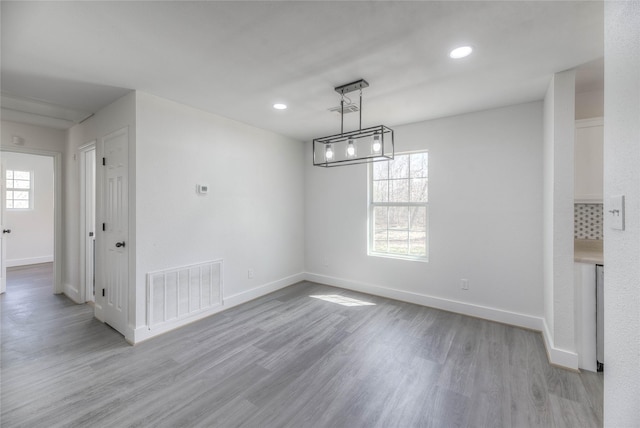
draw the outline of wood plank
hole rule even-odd
[[[602,374],[571,372],[549,366],[540,333],[433,309],[304,281],[132,347],[110,328],[94,319],[91,306],[74,304],[63,296],[52,295],[52,264],[8,270],[7,293],[1,297],[1,417],[3,426],[111,426],[338,427],[441,426],[495,427],[500,426],[529,427],[602,426]],[[336,295],[374,303],[366,306],[346,306],[310,297],[314,295]]]

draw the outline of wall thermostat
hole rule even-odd
[[[197,184],[197,193],[200,194],[207,194],[208,190],[208,185]]]

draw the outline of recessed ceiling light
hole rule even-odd
[[[452,59],[458,59],[463,58],[471,54],[473,50],[472,47],[468,46],[462,46],[452,50],[449,55]]]
[[[287,108],[287,104],[277,103],[273,105],[273,108],[280,110],[283,110]]]

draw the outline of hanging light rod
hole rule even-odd
[[[340,134],[313,139],[313,166],[330,167],[390,160],[394,158],[394,141],[393,130],[383,125],[362,129],[362,89],[369,87],[369,83],[364,78],[350,83],[335,87],[334,90],[341,95],[340,111],[341,119],[341,125]],[[356,91],[360,91],[359,120],[359,130],[344,132],[344,95]]]

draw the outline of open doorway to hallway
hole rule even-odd
[[[4,293],[6,288],[7,250],[7,241],[11,240],[13,229],[7,223],[7,206],[24,210],[28,198],[31,207],[40,206],[37,189],[41,187],[38,183],[52,187],[53,209],[52,221],[53,245],[51,255],[45,253],[44,258],[30,257],[18,257],[14,260],[10,259],[10,264],[14,266],[28,266],[26,262],[38,263],[48,259],[53,261],[53,287],[52,292],[57,294],[63,292],[61,276],[62,270],[62,248],[61,244],[62,228],[61,208],[62,204],[62,188],[61,184],[62,154],[58,152],[33,148],[17,147],[6,148],[3,146],[0,152],[0,221],[2,232],[0,236],[0,294]],[[10,164],[11,182],[7,177],[5,159],[10,159],[14,154],[38,156],[46,161],[48,159],[52,164],[53,174],[46,174],[43,180],[40,173],[26,174],[24,169],[16,169],[16,164]],[[7,202],[7,185],[10,185],[11,195],[11,202]],[[21,172],[15,175],[15,171]]]
[[[2,267],[7,268],[54,262],[54,246],[55,237],[54,226],[54,158],[50,156],[2,151],[1,159],[3,183],[1,195],[3,232]]]

